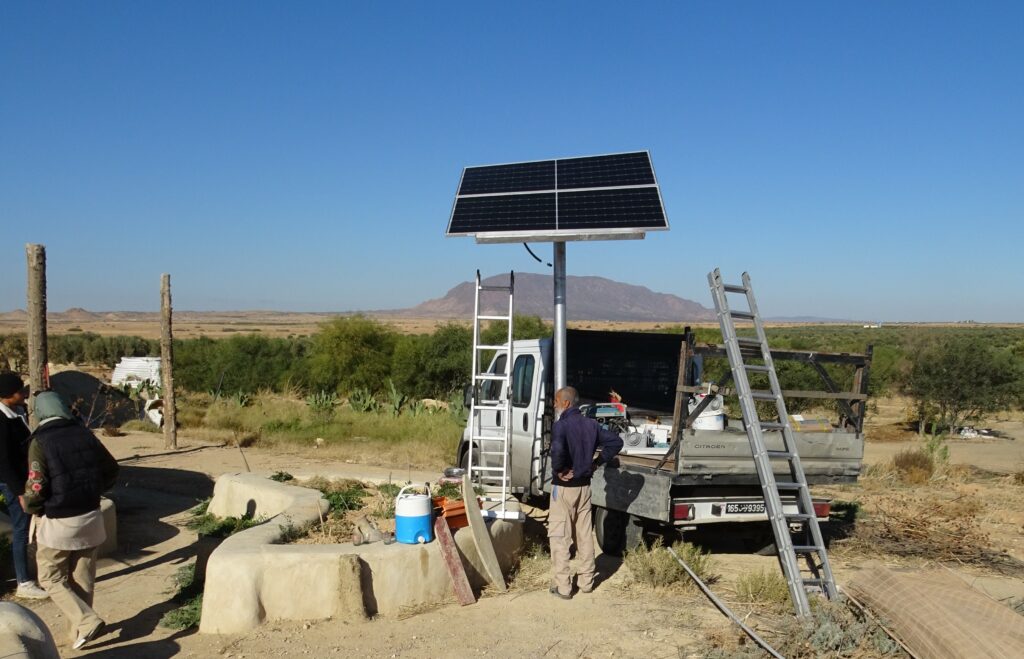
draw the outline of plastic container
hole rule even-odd
[[[723,409],[723,401],[721,396],[715,395],[710,403],[693,422],[692,426],[694,429],[707,430],[724,430],[726,423],[726,418]],[[697,394],[689,408],[691,412],[706,398],[708,394]]]
[[[396,524],[395,538],[399,543],[412,544],[427,543],[433,539],[432,528],[432,504],[430,496],[426,494],[405,494],[406,490],[415,486],[407,485],[401,490],[396,498],[395,512]]]

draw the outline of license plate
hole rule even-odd
[[[725,510],[726,514],[761,514],[765,513],[765,506],[764,502],[758,502],[754,503],[728,503]]]

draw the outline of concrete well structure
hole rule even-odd
[[[212,554],[207,565],[200,631],[206,633],[243,633],[268,620],[361,619],[376,615],[394,615],[407,607],[449,600],[454,590],[437,541],[422,545],[393,543],[313,545],[280,544],[283,528],[317,522],[329,507],[318,491],[279,483],[254,474],[226,474],[218,478],[209,511],[220,516],[238,516],[246,513],[269,518],[267,522],[229,537]],[[523,542],[522,524],[500,521],[489,522],[489,530],[503,572],[508,573]],[[455,532],[454,538],[471,585],[478,590],[486,585],[485,572],[468,527]]]

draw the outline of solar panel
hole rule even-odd
[[[669,229],[649,152],[637,152],[465,168],[463,172],[447,231],[448,236],[474,235],[482,242],[508,242],[526,240],[571,240],[605,238],[642,238],[645,231]]]

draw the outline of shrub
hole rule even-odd
[[[177,590],[172,600],[181,605],[169,611],[162,616],[159,623],[162,626],[174,629],[186,629],[197,626],[200,621],[202,605],[202,582],[197,580],[194,562],[179,568],[172,577]]]
[[[912,484],[923,484],[931,478],[935,471],[935,463],[931,455],[921,449],[909,449],[897,453],[893,458],[893,465],[903,481]]]
[[[120,426],[121,429],[127,431],[137,431],[155,433],[161,432],[161,428],[159,427],[147,418],[148,419],[137,419],[128,421]]]
[[[391,373],[391,364],[398,334],[390,327],[361,315],[336,319],[323,325],[313,339],[308,360],[308,381],[315,388],[345,393],[361,387],[378,392]]]
[[[662,540],[658,538],[650,547],[643,543],[626,553],[624,561],[634,578],[639,582],[655,588],[667,587],[677,584],[692,585],[692,581],[677,560],[664,548]],[[711,582],[717,577],[713,574],[714,562],[710,554],[692,544],[684,542],[675,542],[672,547],[676,553],[694,572],[703,582]]]
[[[744,602],[766,604],[778,608],[782,608],[790,603],[790,596],[787,584],[781,573],[777,570],[762,569],[755,572],[748,572],[741,575],[737,580],[735,589],[737,598]]]

